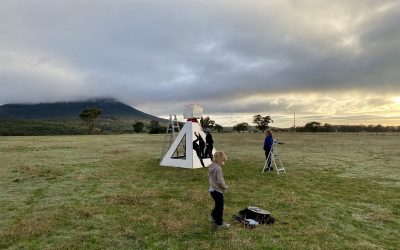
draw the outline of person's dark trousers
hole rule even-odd
[[[213,157],[213,153],[212,155],[213,147],[214,146],[207,146],[205,152],[205,158],[210,158],[212,161]]]
[[[213,210],[212,211],[211,215],[217,225],[222,225],[223,223],[223,218],[224,200],[224,195],[221,193],[217,191],[212,191],[210,193],[215,202],[215,206]]]
[[[268,160],[267,167],[268,165],[268,169],[266,170],[270,171],[273,170],[271,159],[272,158],[268,158],[269,152],[270,154],[271,149],[269,149],[265,150],[266,161],[267,160]]]
[[[199,151],[200,153],[200,157],[203,158],[201,159],[206,158],[205,152],[205,148],[203,147],[204,148],[200,147]]]

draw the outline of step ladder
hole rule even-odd
[[[161,162],[163,158],[168,151],[170,147],[174,141],[176,137],[179,133],[180,132],[180,128],[179,123],[175,115],[172,116],[170,113],[169,117],[169,121],[168,126],[164,139],[163,148],[162,146],[160,161]]]
[[[276,171],[278,175],[282,172],[286,174],[286,171],[284,167],[280,158],[278,150],[276,144],[278,143],[275,141],[272,146],[272,148],[269,153],[266,161],[265,162],[262,172],[263,174],[268,168],[268,162],[270,161],[272,166]]]

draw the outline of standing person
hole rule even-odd
[[[215,202],[215,206],[213,210],[209,219],[210,221],[215,223],[219,228],[229,228],[230,224],[223,223],[224,196],[224,192],[229,188],[225,183],[222,167],[225,163],[227,161],[227,157],[223,151],[219,151],[215,153],[213,158],[212,163],[209,167],[208,177],[210,186],[209,191],[211,196]]]
[[[265,133],[266,137],[265,136],[264,144],[263,148],[265,152],[266,160],[268,160],[268,167],[267,171],[272,171],[273,169],[272,165],[271,158],[268,158],[268,156],[272,149],[273,141],[272,133],[270,129],[267,129]]]
[[[208,128],[206,130],[206,143],[205,158],[210,158],[212,161],[213,157],[213,153],[212,155],[213,148],[213,144],[214,142],[211,134],[211,130],[212,129]]]

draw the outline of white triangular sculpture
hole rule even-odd
[[[203,167],[201,161],[196,152],[193,148],[193,143],[197,138],[194,133],[199,134],[206,142],[206,135],[196,120],[188,120],[185,124],[178,135],[175,139],[168,151],[163,158],[160,164],[162,166],[166,166],[186,168],[194,169]],[[185,139],[185,146],[184,148],[185,152],[184,156],[178,157],[175,154],[183,139]],[[203,158],[204,167],[210,166],[211,162],[211,158]],[[212,154],[214,154],[216,150],[214,148]]]

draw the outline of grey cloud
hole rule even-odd
[[[400,6],[395,4],[383,11],[375,10],[396,1],[299,1],[277,2],[219,1],[207,4],[198,0],[148,1],[59,1],[41,0],[30,2],[16,0],[0,2],[0,15],[6,20],[0,23],[0,54],[10,51],[22,58],[29,52],[36,61],[53,68],[66,67],[78,77],[65,80],[54,71],[51,76],[32,74],[31,67],[21,66],[17,71],[0,62],[0,103],[24,101],[66,100],[81,97],[113,96],[134,106],[151,108],[149,112],[162,114],[189,102],[205,103],[211,112],[252,112],[270,110],[286,112],[297,109],[303,110],[308,109],[303,103],[295,104],[282,101],[267,103],[260,101],[244,104],[239,100],[258,93],[273,94],[338,91],[357,90],[367,91],[379,85],[374,91],[399,91],[399,32],[398,28]],[[329,24],[325,17],[333,22],[343,17],[345,21],[342,25],[346,31],[329,30]],[[350,42],[349,46],[338,46],[343,39]],[[65,86],[65,91],[60,92],[60,85]]]

